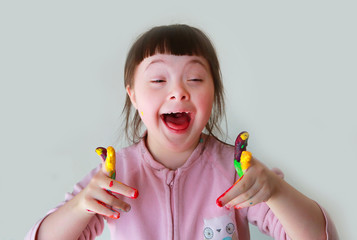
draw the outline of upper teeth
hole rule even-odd
[[[172,113],[168,113],[171,114],[184,113],[188,114],[190,112],[170,112]]]

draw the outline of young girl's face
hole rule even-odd
[[[185,151],[197,145],[202,131],[210,118],[214,97],[214,86],[208,62],[203,57],[195,56],[179,56],[167,54],[156,54],[143,60],[136,68],[134,80],[134,86],[127,87],[127,91],[134,106],[138,111],[147,129],[148,135],[147,140],[149,146],[165,147],[173,151]]]

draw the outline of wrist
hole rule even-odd
[[[85,218],[89,217],[90,219],[94,214],[94,212],[89,209],[85,207],[85,205],[82,200],[82,192],[80,192],[80,193],[73,197],[68,203],[68,207],[72,210],[73,214],[78,215],[76,216],[81,216]]]
[[[270,203],[274,202],[274,200],[278,199],[284,191],[284,190],[286,183],[282,177],[281,177],[273,171],[272,172],[272,178],[271,178],[273,183],[271,184],[273,185],[272,190],[271,196],[269,198],[266,202],[269,206],[270,204]]]

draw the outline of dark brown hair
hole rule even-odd
[[[206,59],[209,64],[214,83],[214,100],[212,112],[209,120],[205,127],[209,135],[215,136],[213,132],[217,130],[220,135],[222,132],[219,124],[221,119],[225,114],[224,93],[219,63],[216,52],[209,38],[199,29],[187,25],[179,24],[163,26],[154,27],[140,36],[134,43],[128,53],[125,65],[124,74],[124,87],[134,88],[134,78],[136,67],[146,58],[156,54],[188,55],[200,56]],[[122,114],[125,114],[125,132],[127,139],[134,143],[138,142],[140,138],[140,131],[142,122],[138,112],[133,109],[129,96],[127,94]],[[132,110],[134,110],[134,117],[133,114]]]

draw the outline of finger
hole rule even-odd
[[[100,187],[104,189],[108,190],[114,193],[122,195],[130,198],[135,199],[138,197],[138,190],[120,182],[109,178],[104,178],[99,184]]]
[[[131,206],[127,203],[121,200],[109,191],[102,189],[102,192],[100,192],[98,197],[96,199],[103,203],[107,205],[108,208],[114,208],[112,207],[119,209],[123,211],[128,212],[131,210]]]
[[[98,200],[92,199],[92,200],[88,202],[88,206],[87,211],[93,213],[97,213],[104,216],[115,219],[117,219],[120,217],[120,213],[110,208],[102,202],[101,202]]]
[[[226,204],[232,200],[237,196],[247,191],[247,189],[251,188],[251,187],[254,183],[254,181],[252,179],[244,177],[246,176],[244,175],[239,179],[237,180],[235,184],[224,193],[217,199],[217,205],[221,207],[226,205]]]
[[[245,201],[234,206],[236,210],[237,209],[243,208],[247,207],[250,207],[260,203],[266,201],[268,194],[268,192],[264,190],[265,188],[263,187],[254,195]]]
[[[98,182],[96,183],[102,188],[108,190],[114,193],[122,195],[130,198],[135,199],[137,198],[139,194],[137,189],[131,187],[118,181],[112,179],[108,177],[101,172],[102,173],[98,173],[99,175],[97,179]]]
[[[105,160],[102,164],[102,170],[104,174],[111,178],[115,179],[115,175],[116,169],[115,170],[116,159],[116,155],[115,151],[113,147],[109,146],[106,150],[106,155]],[[98,148],[96,150],[98,154],[102,151],[103,153],[104,149]]]
[[[253,177],[248,175],[248,177],[245,173],[242,177],[237,180],[233,186],[232,186],[224,193],[217,199],[216,204],[220,207],[222,207],[233,199],[240,194],[246,191],[254,184],[255,180]],[[251,157],[251,153],[247,151],[242,152],[246,154],[244,158],[246,168],[244,169],[244,173],[249,172],[254,165],[254,161],[255,161],[253,157]]]
[[[238,195],[226,204],[225,207],[229,209],[230,208],[234,206],[242,204],[244,202],[246,202],[253,198],[260,190],[260,186],[256,181],[250,188]]]
[[[97,147],[99,148],[95,148],[97,149],[95,150],[97,154],[101,157],[103,163],[104,162],[105,162],[107,155],[107,150],[103,147]]]
[[[246,172],[246,171],[250,166],[251,165],[252,153],[248,151],[243,151],[241,155],[240,162],[241,160],[241,167],[244,173]]]

